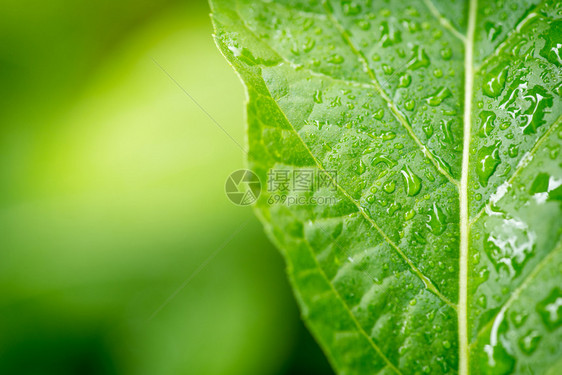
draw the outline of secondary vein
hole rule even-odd
[[[388,236],[365,211],[363,207],[340,185],[333,179],[334,184],[342,193],[348,199],[355,205],[361,214],[379,233],[390,246],[395,249],[400,256],[406,261],[412,270],[421,280],[428,289],[436,295],[444,302],[451,307],[456,310],[457,306],[441,293],[429,278],[422,273],[400,248]],[[288,119],[283,111],[279,109],[286,121],[295,133],[313,160],[320,170],[326,172],[326,170],[320,162],[314,155],[293,125]],[[332,179],[331,174],[327,173],[328,178]],[[236,9],[237,13],[242,21],[242,18]],[[246,25],[244,26],[250,31],[249,27]]]
[[[357,327],[361,335],[363,335],[368,341],[373,349],[384,361],[391,370],[396,373],[400,375],[402,374],[400,370],[396,367],[382,351],[381,349],[373,340],[367,333],[363,327],[359,322],[349,307],[345,302],[341,294],[334,286],[330,281],[326,274],[319,263],[313,251],[311,246],[306,239],[304,241],[313,258],[319,273],[326,281],[335,295],[340,301],[350,316],[352,320]]]
[[[454,309],[457,310],[457,306],[441,293],[431,280],[426,276],[419,269],[399,247],[382,229],[365,210],[358,201],[351,196],[326,170],[322,164],[314,154],[282,110],[279,109],[282,115],[291,128],[293,130],[316,165],[321,171],[326,173],[326,175],[336,187],[349,201],[355,205],[361,214],[383,238],[407,263],[415,274],[419,277],[427,288],[441,299],[441,300]]]
[[[442,15],[436,7],[431,0],[423,0],[427,7],[433,15],[441,24],[445,28],[450,31],[453,35],[459,39],[464,43],[466,42],[466,36],[459,32],[452,24],[449,20]]]
[[[552,259],[556,254],[562,250],[562,242],[559,242],[549,254],[542,259],[528,275],[524,280],[511,294],[509,298],[501,307],[498,313],[483,326],[478,332],[476,336],[477,337],[483,332],[494,322],[496,318],[502,311],[505,312],[519,297],[523,291],[531,282],[535,277],[539,275],[543,268],[552,263]],[[477,341],[474,341],[473,344],[474,345]]]
[[[533,8],[533,10],[524,17],[507,35],[503,41],[497,45],[493,52],[488,55],[480,64],[475,70],[475,72],[479,72],[491,62],[493,58],[499,54],[502,50],[511,40],[515,36],[520,32],[521,28],[527,24],[530,21],[539,15],[538,11],[547,3],[543,0]]]
[[[385,101],[395,117],[398,121],[407,131],[416,144],[418,145],[422,152],[434,165],[439,172],[458,188],[460,183],[450,175],[437,161],[434,156],[419,139],[408,122],[400,111],[381,86],[374,72],[370,67],[366,59],[353,43],[349,37],[345,29],[334,16],[324,1],[324,7],[329,19],[334,25],[340,33],[343,39],[358,59],[371,79],[373,86],[377,92]]]
[[[521,160],[534,156],[542,144],[559,126],[562,122],[562,114],[554,122],[551,126],[537,141],[531,150],[523,156]],[[512,184],[516,177],[524,170],[528,163],[521,163],[517,169],[513,173],[507,182],[508,186]],[[490,201],[488,198],[488,201],[470,221],[470,226],[474,225],[485,211],[486,207],[490,205]],[[497,194],[499,187],[498,187],[492,196]]]

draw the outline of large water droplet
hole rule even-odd
[[[415,101],[413,100],[409,100],[404,103],[404,108],[405,106],[406,110],[411,111],[414,109],[415,105]]]
[[[328,62],[334,64],[338,65],[343,63],[344,62],[344,58],[340,55],[335,54],[328,58]]]
[[[496,24],[489,21],[485,23],[484,27],[489,41],[493,41],[497,39],[497,37],[501,34],[502,30],[502,25],[500,24]]]
[[[440,52],[441,55],[444,60],[448,60],[451,59],[452,55],[452,51],[451,48],[447,47],[445,48],[443,48]]]
[[[320,90],[316,90],[313,99],[314,97],[314,101],[319,104],[323,102],[322,95],[322,91]]]
[[[537,330],[531,330],[524,336],[519,339],[518,343],[520,348],[524,353],[529,355],[533,353],[536,349],[542,337]]]
[[[378,110],[373,114],[373,118],[378,119],[376,120],[381,120],[383,118],[384,114],[384,109],[380,109]]]
[[[430,61],[428,56],[424,49],[416,44],[413,49],[413,55],[408,63],[407,67],[413,70],[414,70],[418,69],[422,67],[426,67],[430,65]]]
[[[480,121],[481,119],[481,124],[479,132],[479,136],[481,137],[485,137],[489,136],[494,128],[494,122],[496,118],[496,114],[494,112],[488,111],[482,111],[479,115]]]
[[[483,374],[496,375],[503,375],[512,374],[516,362],[514,357],[510,355],[502,345],[498,343],[498,344],[494,346],[490,345],[485,345],[484,350],[487,355],[482,357],[481,367],[483,371]]]
[[[401,171],[403,176],[406,187],[406,192],[409,196],[413,196],[419,193],[421,189],[421,179],[417,175],[413,173],[409,166],[405,166]]]
[[[453,135],[451,127],[452,125],[452,120],[445,120],[445,119],[440,121],[440,126],[443,137],[443,141],[450,144],[453,143]]]
[[[433,234],[438,235],[442,234],[446,228],[446,217],[444,213],[439,206],[435,203],[434,203],[428,214],[428,220],[426,223],[426,225],[430,230]]]
[[[484,76],[484,81],[483,92],[488,96],[494,98],[499,96],[502,92],[504,88],[508,72],[508,66],[499,65],[492,70]]]
[[[539,303],[537,307],[537,311],[541,317],[542,320],[547,329],[551,331],[561,326],[562,326],[562,291],[558,288],[554,288],[554,289],[547,298]]]
[[[408,74],[404,74],[400,76],[399,81],[398,87],[400,87],[404,88],[409,86],[411,82],[411,76]]]
[[[476,169],[479,181],[482,187],[486,187],[488,183],[489,178],[493,175],[501,161],[499,154],[499,147],[501,143],[499,140],[496,144],[489,146],[482,147],[477,154],[477,167]]]
[[[422,128],[427,138],[430,138],[433,134],[433,128],[431,124],[432,123],[428,123],[424,125],[423,126]]]
[[[381,134],[381,139],[384,141],[386,141],[394,139],[396,137],[396,133],[392,131],[388,131]]]
[[[507,93],[501,101],[499,107],[500,109],[505,110],[509,113],[512,118],[516,118],[521,110],[520,105],[517,104],[516,101],[519,95],[523,93],[528,87],[528,82],[520,77],[516,77],[510,84]]]
[[[366,166],[362,159],[359,160],[359,164],[357,170],[357,171],[359,175],[363,174],[366,170]]]
[[[521,117],[526,120],[519,126],[523,126],[523,134],[536,134],[537,128],[545,123],[544,118],[545,114],[547,113],[546,108],[552,107],[553,103],[552,95],[548,93],[546,89],[541,86],[535,86],[529,90],[523,98],[529,102],[530,104],[529,108],[523,113]]]
[[[435,93],[425,99],[428,104],[432,106],[436,106],[440,104],[447,98],[451,96],[452,94],[449,88],[444,87],[440,87]]]
[[[393,74],[394,70],[395,69],[391,66],[387,64],[382,64],[383,72],[387,75],[389,75]]]
[[[395,212],[401,209],[401,204],[396,202],[393,202],[389,207],[387,210],[387,213],[391,216],[395,214]]]
[[[412,209],[410,210],[405,212],[404,214],[404,218],[406,221],[410,220],[414,217],[416,213],[414,209]]]
[[[504,320],[504,311],[500,310],[493,322],[490,338],[490,343],[483,346],[483,348],[485,355],[481,356],[481,369],[484,374],[495,375],[504,375],[511,374],[515,366],[516,360],[511,354],[507,352],[506,348],[503,343],[504,341],[503,336],[508,329],[508,324],[506,320]]]
[[[395,44],[401,42],[401,34],[400,30],[396,29],[394,25],[387,22],[388,21],[383,21],[380,26],[382,47],[387,47]]]
[[[383,185],[383,189],[385,192],[390,193],[394,192],[395,188],[395,182],[391,180],[389,181]]]
[[[540,36],[545,42],[544,46],[539,53],[542,56],[552,63],[562,68],[562,42],[559,35],[562,35],[562,20],[557,20],[550,23],[547,31]]]
[[[508,155],[512,158],[514,158],[518,156],[519,150],[518,146],[514,144],[513,144],[509,146],[508,151]]]
[[[379,153],[375,155],[372,161],[371,165],[374,166],[380,163],[381,163],[385,164],[387,168],[389,168],[393,167],[397,164],[394,160],[387,156]]]
[[[484,250],[494,266],[498,271],[505,275],[504,278],[518,276],[526,263],[533,255],[537,236],[535,232],[529,229],[528,225],[524,222],[515,218],[502,219],[501,224],[497,224],[488,237],[483,239]]]

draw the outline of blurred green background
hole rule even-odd
[[[0,374],[330,374],[327,362],[302,324],[287,282],[281,257],[266,239],[250,208],[235,207],[225,198],[224,183],[230,172],[244,167],[242,151],[153,63],[157,60],[240,144],[244,141],[243,87],[213,44],[207,3],[184,0],[144,0],[138,1],[0,0],[0,250]],[[249,223],[213,258],[217,250],[245,222]]]

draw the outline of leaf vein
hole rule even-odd
[[[333,284],[329,279],[320,265],[309,242],[305,239],[302,240],[306,243],[306,246],[314,260],[316,268],[320,274],[325,280],[336,297],[342,304],[352,320],[355,325],[358,329],[359,333],[365,337],[375,351],[385,362],[392,370],[398,374],[402,374],[400,370],[392,363],[368,334],[359,322],[355,316],[352,311],[343,298],[340,292],[335,288]]]
[[[435,286],[432,281],[419,270],[416,266],[399,247],[382,229],[357,201],[330,175],[319,160],[312,152],[299,133],[288,119],[283,111],[279,108],[278,108],[285,120],[293,130],[303,145],[307,152],[321,171],[326,173],[326,175],[336,187],[349,201],[355,205],[361,214],[379,233],[390,246],[395,249],[400,256],[405,260],[417,276],[421,279],[425,286],[445,302],[456,310],[457,306],[444,296]]]
[[[537,141],[531,150],[525,155],[522,157],[530,157],[534,156],[537,151],[545,140],[549,137],[551,133],[555,131],[562,122],[562,114],[554,122],[551,126]],[[527,167],[528,163],[521,163],[517,169],[513,173],[507,181],[507,185],[512,185],[516,177]],[[470,223],[470,226],[474,225],[486,210],[487,207],[490,207],[490,198],[488,198],[487,202],[472,219]],[[492,196],[498,193],[499,186],[492,195]]]
[[[399,247],[388,236],[365,211],[365,209],[339,184],[333,179],[334,184],[347,199],[356,206],[363,217],[376,229],[389,245],[395,249],[398,253],[408,264],[416,275],[421,279],[425,286],[440,298],[444,302],[456,310],[458,307],[441,293],[430,279],[421,272]],[[296,134],[308,153],[321,171],[326,172],[326,171],[321,162],[317,159],[294,126],[288,119],[283,111],[278,107],[279,111],[285,120]],[[236,12],[246,28],[255,35],[242,18],[237,8]],[[332,179],[331,174],[327,173],[328,178]],[[272,97],[271,92],[270,95]]]
[[[434,17],[441,23],[441,25],[464,43],[466,43],[466,36],[457,30],[452,24],[450,20],[443,16],[433,3],[432,0],[424,0],[425,4]]]
[[[404,116],[399,110],[394,102],[390,98],[382,88],[374,72],[368,64],[365,57],[356,47],[351,40],[346,30],[338,21],[324,1],[324,7],[329,19],[340,33],[344,42],[345,42],[354,54],[369,76],[376,91],[387,104],[394,116],[398,121],[407,131],[410,136],[421,150],[424,155],[431,161],[439,172],[458,188],[460,183],[455,179],[445,170],[441,167],[433,155],[415,134],[412,128]]]
[[[518,34],[523,26],[539,14],[535,13],[540,9],[546,4],[546,0],[542,0],[541,2],[534,7],[532,11],[527,14],[506,36],[504,40],[500,43],[497,46],[480,64],[475,70],[475,74],[479,72],[490,63],[493,58],[499,54],[506,45],[510,42],[512,38]]]
[[[510,296],[506,301],[500,308],[497,314],[486,323],[478,332],[475,337],[475,341],[470,345],[473,346],[477,343],[478,337],[483,332],[491,325],[500,313],[506,311],[517,299],[524,290],[530,283],[542,270],[546,265],[550,264],[551,260],[556,254],[562,250],[562,241],[559,241],[550,253],[543,258],[527,276],[517,288],[512,292]]]
[[[468,264],[470,231],[469,222],[468,199],[469,174],[470,156],[470,144],[472,125],[472,104],[474,79],[473,70],[473,59],[476,19],[478,5],[477,0],[470,0],[469,8],[467,36],[467,41],[465,45],[465,58],[464,65],[465,71],[464,94],[463,135],[463,150],[461,176],[461,183],[459,191],[459,224],[460,230],[459,253],[459,299],[458,303],[459,307],[458,313],[459,367],[459,375],[467,375],[469,371],[468,319]]]

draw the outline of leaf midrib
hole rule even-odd
[[[477,5],[477,0],[470,0],[469,7],[467,36],[465,44],[465,54],[464,71],[465,75],[464,94],[463,135],[463,152],[459,193],[460,214],[459,269],[459,291],[458,310],[457,317],[458,321],[459,359],[459,375],[467,375],[469,371],[468,319],[468,259],[470,230],[469,223],[468,191],[469,177],[470,146],[472,123],[472,104],[474,75],[473,68],[473,58]]]

